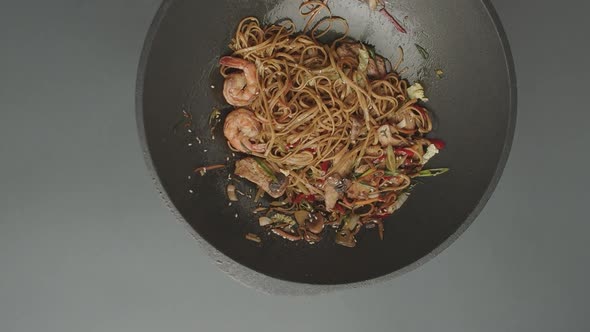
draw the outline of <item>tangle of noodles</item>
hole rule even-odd
[[[301,7],[301,13],[309,19],[303,32],[297,33],[292,21],[262,27],[257,18],[249,17],[242,20],[230,45],[232,56],[255,64],[258,78],[259,94],[247,107],[260,123],[260,130],[252,142],[266,145],[264,152],[246,151],[264,163],[265,167],[278,174],[284,174],[288,183],[283,198],[284,206],[270,211],[291,217],[298,211],[310,211],[310,219],[305,223],[274,222],[270,226],[278,234],[291,240],[306,239],[310,242],[320,241],[305,225],[321,218],[325,224],[337,226],[336,240],[340,245],[355,246],[354,236],[363,225],[370,227],[377,223],[382,237],[382,226],[380,220],[401,206],[411,185],[411,178],[418,175],[424,164],[426,151],[434,145],[440,148],[440,143],[423,136],[433,130],[429,112],[408,95],[408,83],[395,72],[402,61],[401,57],[395,66],[374,52],[372,48],[359,42],[343,37],[329,44],[322,44],[317,40],[336,24],[343,24],[347,30],[346,21],[332,16],[323,1],[305,1]],[[221,72],[225,78],[237,70],[222,65]],[[324,10],[328,11],[328,17],[317,20],[317,15]]]

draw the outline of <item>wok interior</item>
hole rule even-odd
[[[179,0],[165,2],[156,23],[153,38],[147,51],[144,72],[140,81],[143,127],[146,145],[161,185],[172,204],[196,232],[213,246],[231,259],[266,275],[290,281],[318,284],[338,284],[367,280],[402,269],[432,252],[459,229],[476,209],[493,178],[501,158],[510,119],[510,77],[501,40],[485,6],[478,1],[458,0],[444,2],[433,0],[397,0],[391,10],[406,25],[407,34],[398,33],[391,24],[356,0],[329,1],[334,14],[348,19],[351,37],[376,45],[377,52],[392,60],[396,59],[399,45],[405,52],[403,76],[412,82],[418,78],[426,87],[430,101],[426,105],[434,113],[435,125],[433,136],[444,138],[448,147],[431,162],[430,167],[450,167],[451,171],[443,176],[426,180],[416,188],[405,206],[385,222],[385,239],[380,242],[376,229],[359,233],[357,248],[351,249],[336,245],[329,236],[316,245],[289,243],[278,237],[264,234],[252,212],[252,199],[240,196],[240,202],[229,207],[225,191],[228,175],[239,156],[232,156],[219,128],[214,132],[215,140],[211,139],[209,116],[214,107],[220,107],[225,115],[230,109],[221,96],[222,83],[217,64],[219,57],[229,53],[228,44],[239,21],[246,16],[256,16],[269,23],[287,17],[301,24],[296,1],[216,1],[206,3]],[[197,167],[228,162],[231,168],[212,172],[202,177],[191,172]],[[173,128],[183,118],[183,109],[193,115],[194,134]],[[257,245],[243,237],[249,232],[261,235],[263,245]],[[428,49],[429,58],[424,60],[414,44]],[[436,69],[443,69],[444,78],[437,78]]]

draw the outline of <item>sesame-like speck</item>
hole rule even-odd
[[[194,191],[193,190],[189,190],[190,195],[191,194],[194,194]]]
[[[232,156],[235,157],[237,155],[234,153],[232,153]]]
[[[226,161],[230,161],[230,158],[228,157],[227,156]]]
[[[188,143],[188,146],[191,147],[193,146],[193,143]]]
[[[205,152],[205,153],[209,151],[206,149],[204,149],[203,152]]]
[[[213,85],[211,85],[211,88],[214,89],[216,87]]]
[[[238,217],[238,213],[236,213],[235,216],[236,220]]]
[[[198,144],[202,144],[202,142],[200,138],[199,137],[195,137],[195,138],[198,143]]]
[[[232,206],[232,202],[229,202],[228,205],[230,208]]]
[[[186,130],[190,133],[192,133],[192,130],[190,129]]]
[[[189,180],[193,178],[189,175],[187,178],[188,178]]]

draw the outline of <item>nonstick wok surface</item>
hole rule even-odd
[[[324,285],[349,284],[398,275],[423,263],[448,246],[475,218],[491,195],[506,162],[512,138],[516,113],[516,86],[509,48],[498,19],[487,0],[408,0],[390,1],[388,8],[404,25],[408,33],[400,33],[382,16],[355,0],[328,1],[333,13],[348,19],[351,37],[375,45],[378,53],[395,61],[399,45],[405,50],[404,77],[412,82],[418,79],[427,87],[428,107],[434,114],[435,126],[432,136],[444,139],[448,145],[429,165],[433,167],[448,167],[452,170],[445,175],[422,181],[403,208],[385,221],[385,240],[379,241],[377,231],[365,230],[359,234],[357,247],[352,249],[336,245],[329,237],[315,245],[288,242],[275,236],[263,233],[252,210],[254,206],[251,199],[240,197],[240,202],[229,206],[225,190],[233,164],[240,156],[232,156],[219,126],[211,139],[209,117],[213,108],[218,107],[224,116],[230,109],[221,96],[222,81],[217,64],[219,57],[230,53],[228,45],[238,23],[244,16],[255,16],[268,23],[291,17],[300,27],[303,21],[298,12],[299,1],[289,0],[242,1],[228,0],[207,1],[169,0],[162,3],[146,39],[137,81],[137,116],[140,134],[147,162],[157,186],[166,202],[179,219],[186,221],[195,237],[203,243],[221,267],[239,280],[263,288],[273,284],[274,278],[297,283]],[[228,168],[201,176],[192,172],[196,167],[220,163],[229,164]],[[243,238],[249,232],[260,235],[264,243],[259,245]],[[182,111],[192,115],[191,134],[183,124],[187,122]],[[429,52],[428,60],[422,57],[414,44],[422,46]],[[444,78],[436,77],[436,69],[444,70]],[[254,188],[242,182],[243,189]]]

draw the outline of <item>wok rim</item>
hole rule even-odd
[[[508,38],[500,18],[490,0],[480,0],[491,20],[502,46],[508,77],[509,101],[508,120],[506,126],[507,130],[499,160],[493,175],[484,193],[474,208],[453,234],[430,252],[414,262],[400,269],[384,275],[359,282],[331,284],[316,284],[290,281],[276,278],[254,270],[235,261],[230,257],[222,253],[200,235],[179,212],[160,180],[155,168],[155,161],[148,146],[143,114],[144,81],[149,57],[151,53],[153,42],[161,24],[174,0],[163,0],[151,23],[144,41],[137,70],[135,97],[135,109],[138,134],[147,170],[160,196],[177,221],[181,222],[219,268],[233,279],[247,286],[269,294],[299,295],[324,293],[335,290],[349,288],[355,288],[391,280],[416,269],[431,260],[446,249],[461,236],[480,214],[492,196],[501,178],[509,158],[516,127],[517,113],[517,84],[514,60]]]

